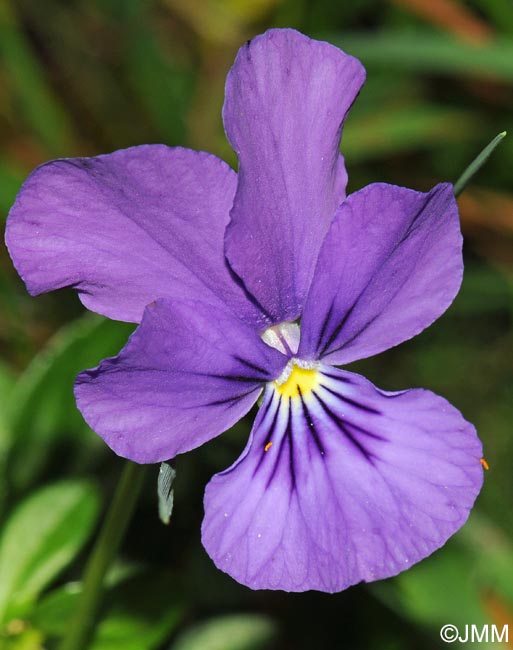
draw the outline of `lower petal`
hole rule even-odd
[[[420,388],[391,394],[380,390],[359,375],[322,365],[307,390],[284,390],[274,383],[269,383],[248,446],[234,466],[212,478],[205,493],[205,516],[202,533],[204,546],[218,567],[243,584],[255,589],[314,590],[337,592],[359,582],[367,582],[393,576],[432,553],[464,524],[482,485],[481,444],[472,425],[444,399]]]

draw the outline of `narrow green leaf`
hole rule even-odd
[[[503,140],[506,135],[506,131],[503,131],[496,136],[478,155],[464,171],[454,185],[454,192],[455,196],[459,196],[472,178],[486,162],[499,143]]]
[[[176,471],[170,464],[163,462],[160,466],[157,485],[159,517],[164,524],[169,524],[173,508],[174,496],[173,483],[176,475]]]
[[[488,17],[495,26],[499,32],[513,34],[513,14],[510,0],[475,0],[476,7],[483,13],[483,15]]]
[[[0,362],[0,393],[1,397],[0,406],[0,519],[1,519],[4,503],[4,499],[7,492],[6,467],[9,450],[12,443],[12,438],[6,420],[6,405],[10,400],[10,396],[14,382],[14,378],[10,369],[6,364]]]
[[[378,33],[371,32],[359,33],[323,33],[316,36],[331,42],[350,54],[360,59],[364,64],[391,70],[405,70],[416,72],[436,73],[446,75],[463,75],[474,78],[491,76],[508,81],[513,80],[513,42],[510,38],[498,37],[489,43],[475,45],[464,42],[451,36],[428,31],[388,29]]]
[[[54,155],[61,155],[70,148],[73,136],[72,127],[67,115],[45,79],[45,73],[31,49],[17,20],[16,13],[8,0],[3,0],[0,4],[0,59],[9,76],[10,85],[19,102],[21,115],[25,118],[34,132]]]
[[[350,117],[343,136],[342,149],[345,157],[351,162],[377,158],[394,153],[422,149],[431,149],[438,146],[447,146],[447,142],[460,142],[476,135],[480,128],[474,115],[469,112],[430,104],[410,105],[404,106],[382,106],[379,111],[369,115]]]
[[[142,2],[140,9],[130,20],[128,30],[126,68],[127,79],[135,95],[147,114],[156,130],[168,144],[182,144],[185,138],[187,113],[194,90],[194,80],[192,71],[185,63],[177,60],[172,51],[168,52],[158,40],[158,34],[149,24],[147,13]]]
[[[11,437],[8,431],[8,426],[6,421],[7,405],[9,403],[12,390],[15,383],[15,379],[13,371],[7,364],[0,360],[0,393],[1,397],[0,404],[0,469],[2,466],[2,461],[9,445],[11,442]]]
[[[99,511],[99,497],[93,484],[81,481],[63,481],[42,489],[30,496],[17,507],[4,526],[0,542],[0,622],[20,614],[37,596],[72,560],[90,535]]]
[[[19,189],[27,174],[19,168],[19,165],[17,165],[4,156],[0,156],[0,221],[5,221],[7,214],[13,203]]]
[[[276,635],[276,626],[270,618],[261,615],[251,614],[240,614],[215,618],[197,625],[185,632],[175,643],[170,650],[258,650],[267,648]]]
[[[125,50],[131,37],[124,31],[119,22],[110,20],[104,9],[104,1],[94,8],[94,2],[81,2],[74,6],[60,0],[44,0],[44,2],[24,3],[24,13],[28,18],[37,39],[45,43],[45,50],[52,70],[66,79],[67,90],[65,99],[66,109],[81,125],[81,137],[87,136],[88,130],[92,138],[89,142],[104,149],[116,148],[121,144],[136,144],[135,137],[145,141],[145,121],[134,104],[133,97],[129,94],[119,66],[126,56]],[[123,43],[123,55],[118,57],[110,47],[102,50],[92,47],[91,30],[93,24],[97,30],[111,34],[112,43]],[[131,0],[121,0],[120,5],[126,10],[135,3]],[[89,125],[82,122],[85,115],[94,125],[93,134],[89,130]],[[133,123],[138,123],[138,129],[134,132]]]
[[[484,263],[476,263],[466,268],[462,287],[455,301],[451,306],[452,315],[472,317],[477,317],[487,314],[495,315],[496,320],[500,320],[500,312],[507,310],[512,293],[512,286],[507,277],[497,269]],[[476,363],[474,358],[471,363]]]

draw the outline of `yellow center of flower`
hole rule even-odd
[[[314,368],[303,368],[293,363],[292,369],[286,380],[282,383],[274,382],[276,390],[285,398],[292,398],[297,397],[301,394],[303,397],[309,394],[318,384],[318,371]]]

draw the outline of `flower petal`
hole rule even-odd
[[[343,121],[364,80],[365,71],[357,60],[329,44],[311,39],[291,29],[277,29],[256,37],[241,48],[226,81],[226,96],[223,114],[226,133],[239,158],[239,182],[226,238],[226,254],[232,267],[275,322],[297,319],[310,284],[320,245],[338,206],[344,197],[347,178],[342,159],[338,151]]]
[[[57,160],[38,167],[26,181],[9,216],[6,240],[15,265],[31,293],[36,294],[68,286],[76,288],[85,307],[114,319],[139,322],[146,305],[160,297],[189,297],[218,303],[220,295],[248,320],[258,321],[260,315],[233,280],[224,259],[223,240],[236,185],[236,175],[224,162],[209,154],[158,145],[149,145],[130,148],[99,157]]]
[[[445,400],[426,390],[410,390],[397,393],[383,392],[359,375],[323,366],[311,391],[289,399],[269,385],[248,446],[238,461],[229,469],[213,478],[206,489],[203,544],[217,566],[248,587],[297,591],[314,590],[337,592],[363,580],[367,582],[395,575],[433,552],[464,524],[482,484],[481,445],[472,426]]]
[[[333,364],[343,364],[373,355],[396,345],[418,334],[440,316],[449,306],[459,290],[463,274],[462,242],[456,201],[451,184],[440,184],[426,194],[382,183],[368,186],[348,197],[339,209],[321,250],[314,278],[302,317],[301,338],[298,355],[304,358],[323,358]]]
[[[117,454],[140,463],[158,462],[199,446],[229,428],[249,410],[260,394],[263,382],[278,376],[287,362],[287,358],[261,341],[250,326],[241,322],[228,310],[195,301],[163,299],[148,306],[141,324],[118,356],[104,361],[96,369],[80,372],[75,387],[77,404],[87,422]]]

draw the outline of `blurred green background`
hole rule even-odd
[[[513,647],[513,330],[513,5],[510,0],[352,0],[0,0],[0,214],[3,220],[23,180],[33,167],[51,158],[98,154],[135,144],[161,142],[213,151],[235,166],[235,158],[224,137],[220,115],[225,75],[241,43],[272,26],[288,26],[335,43],[364,62],[369,79],[348,119],[343,141],[352,191],[377,180],[424,190],[441,180],[455,180],[478,151],[502,129],[511,132],[459,200],[465,237],[466,273],[463,287],[451,310],[419,338],[357,366],[382,389],[424,386],[449,398],[479,429],[490,470],[470,522],[440,552],[393,580],[355,587],[338,595],[253,592],[216,570],[199,543],[203,488],[211,475],[231,464],[245,444],[253,414],[226,435],[177,460],[175,508],[169,527],[159,522],[156,499],[157,466],[149,470],[144,492],[118,562],[109,574],[107,595],[92,650],[289,650],[333,649],[428,650],[445,647],[438,634],[442,624],[510,624],[510,643],[485,647]],[[53,649],[80,590],[80,577],[91,540],[121,470],[121,463],[84,424],[73,403],[72,386],[75,373],[118,351],[133,327],[86,314],[72,291],[30,299],[2,247],[0,260],[0,650]]]

